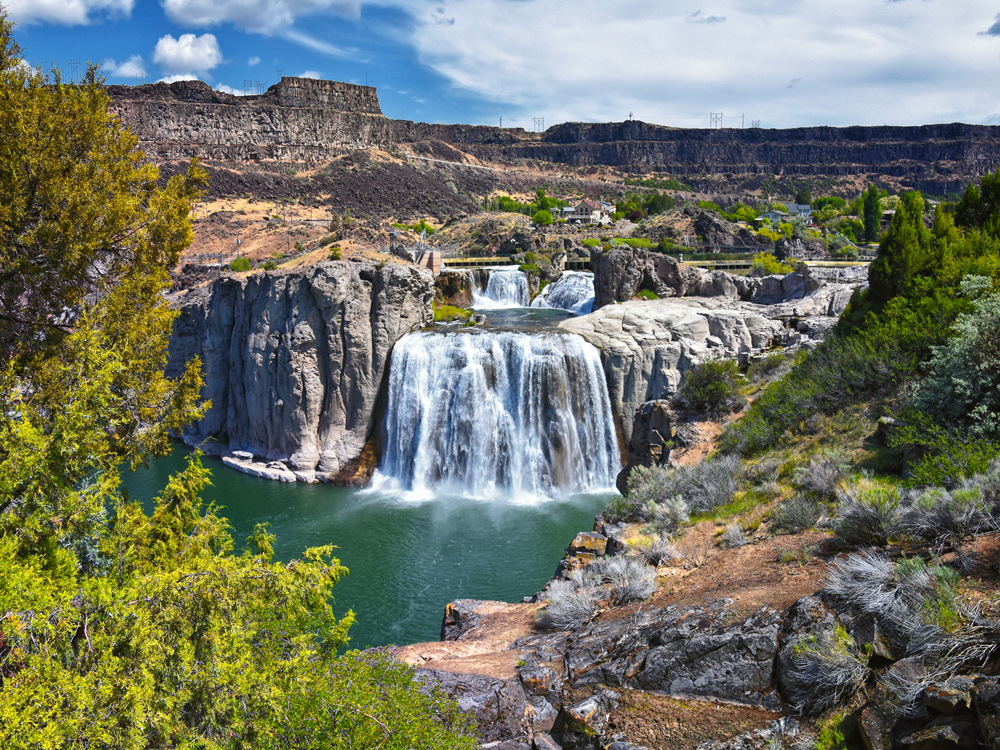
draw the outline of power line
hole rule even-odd
[[[710,129],[721,129],[723,126],[723,119],[724,115],[723,112],[713,113],[715,112],[710,112]]]

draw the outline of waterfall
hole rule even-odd
[[[594,277],[592,273],[576,271],[565,271],[556,282],[548,284],[532,302],[531,306],[537,308],[556,308],[568,311],[578,315],[589,314],[592,310],[595,295],[594,288]]]
[[[488,273],[485,291],[481,291],[476,281],[475,274],[472,275],[472,288],[475,308],[503,308],[528,306],[530,301],[530,290],[526,274],[517,268],[498,266],[485,269]]]
[[[572,493],[613,488],[621,461],[605,378],[597,349],[577,335],[564,333],[472,332],[439,333],[417,332],[401,338],[393,348],[383,440],[383,462],[373,481],[373,488],[410,491],[422,498],[441,490],[479,497],[507,494],[522,498],[552,497],[555,493]]]

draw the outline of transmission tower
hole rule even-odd
[[[79,61],[71,61],[69,64],[72,70],[71,77],[71,83],[75,83],[79,75]]]
[[[544,127],[544,117],[533,117],[533,126],[534,132],[543,132],[545,128]]]
[[[723,112],[715,113],[710,111],[710,129],[721,129],[723,126]]]
[[[248,96],[253,95],[253,79],[244,79],[243,84],[243,95]]]
[[[760,120],[752,120],[751,123],[751,128],[760,128]]]

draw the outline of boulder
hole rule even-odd
[[[469,308],[473,305],[472,281],[469,273],[464,271],[443,271],[435,278],[436,300],[441,304],[465,308]]]
[[[607,538],[602,534],[595,532],[581,532],[575,537],[566,551],[568,555],[573,556],[581,554],[588,554],[596,556],[604,556],[607,546]]]
[[[456,700],[461,710],[471,713],[475,718],[478,735],[482,744],[494,742],[529,742],[531,735],[531,723],[534,713],[529,704],[517,678],[505,680],[474,674],[457,674],[435,670],[416,669],[414,674],[427,684],[439,686],[449,698]]]
[[[456,641],[480,624],[482,619],[476,610],[481,602],[477,600],[461,599],[450,602],[446,605],[441,628],[441,641]]]
[[[1000,683],[991,679],[977,684],[973,693],[973,701],[981,738],[987,748],[1000,748]]]
[[[906,750],[974,750],[979,747],[979,738],[974,724],[968,723],[931,727],[914,732],[901,738],[900,745]]]
[[[782,624],[780,640],[781,646],[775,661],[775,675],[777,688],[786,701],[794,705],[800,701],[803,694],[814,690],[813,686],[805,681],[805,677],[794,666],[793,657],[805,638],[823,641],[831,638],[838,623],[837,614],[816,596],[808,596],[800,599],[793,604]]]
[[[629,455],[627,464],[619,473],[616,484],[620,493],[626,494],[628,476],[635,466],[644,466],[663,465],[669,462],[670,453],[673,443],[672,423],[670,413],[670,402],[665,400],[645,401],[635,412],[629,444]]]
[[[974,685],[973,678],[966,676],[954,676],[940,683],[932,683],[925,688],[922,697],[922,701],[925,707],[936,714],[951,716],[967,711],[972,707],[972,692]]]

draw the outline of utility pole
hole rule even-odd
[[[77,78],[79,75],[79,61],[72,61],[68,64],[70,64],[72,70],[71,79],[71,83],[75,83]]]

